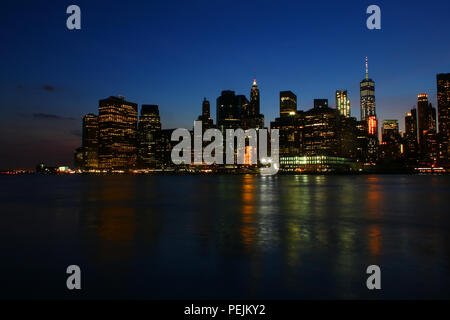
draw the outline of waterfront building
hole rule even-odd
[[[417,110],[418,135],[419,155],[421,165],[431,166],[436,164],[438,156],[438,151],[436,127],[436,110],[429,101],[427,94],[423,93],[418,95]]]
[[[320,107],[316,107],[304,112],[303,123],[304,121],[303,134],[303,155],[308,156],[322,155],[331,156],[337,156],[339,151],[338,142],[338,115],[335,109],[330,108],[326,106],[322,106]]]
[[[282,171],[293,172],[306,172],[304,173],[312,172],[354,172],[358,170],[358,167],[355,161],[350,159],[346,158],[331,156],[321,156],[318,155],[314,156],[280,156],[280,166],[282,169]]]
[[[358,145],[359,141],[358,140],[359,131],[358,130],[358,120],[354,117],[344,117],[339,117],[338,130],[338,152],[339,156],[350,159],[360,160]]]
[[[409,165],[416,165],[418,161],[418,155],[417,120],[417,113],[416,109],[412,109],[409,113],[406,114],[405,119],[405,128],[404,141],[405,151],[404,149],[406,163]]]
[[[280,156],[298,156],[302,154],[303,136],[303,112],[297,110],[297,98],[295,94],[290,91],[280,91],[280,116],[270,123],[270,129],[279,129],[279,152]]]
[[[157,156],[157,147],[158,139],[161,129],[161,124],[160,120],[159,109],[157,105],[142,105],[138,124],[137,141],[137,167],[142,169],[155,168],[160,166]]]
[[[438,74],[436,78],[437,80],[437,91],[438,113],[439,135],[439,163],[442,165],[449,166],[450,146],[450,73],[442,74]]]
[[[136,135],[137,129],[138,107],[137,103],[127,102],[123,96],[116,97],[113,96],[99,101],[99,168],[103,170],[125,170],[133,168],[136,162]]]
[[[399,131],[398,120],[384,120],[382,130],[382,142],[380,148],[380,158],[386,163],[398,160],[402,155],[402,138]]]

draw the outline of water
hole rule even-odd
[[[391,175],[356,176],[311,176],[305,175],[264,177],[248,175],[214,176],[0,176],[0,274],[1,298],[128,298],[151,299],[247,299],[450,298],[450,176],[413,176]],[[380,265],[382,273],[382,291],[369,291],[366,287],[366,267],[372,264]],[[82,272],[82,291],[66,290],[66,267],[73,264],[80,265]]]

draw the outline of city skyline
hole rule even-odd
[[[256,77],[261,93],[261,112],[265,117],[265,127],[278,115],[279,91],[289,90],[296,94],[300,110],[310,110],[314,98],[325,98],[334,106],[335,90],[346,89],[351,101],[351,115],[359,118],[359,84],[365,73],[364,57],[369,56],[370,76],[376,83],[376,105],[379,129],[384,119],[399,119],[400,129],[404,131],[404,116],[416,103],[418,93],[427,93],[433,106],[437,107],[435,75],[450,71],[448,43],[440,41],[445,37],[447,2],[437,1],[426,5],[433,9],[421,23],[422,5],[418,2],[408,3],[408,17],[400,4],[381,1],[383,27],[379,32],[365,29],[365,3],[330,4],[327,10],[312,5],[259,3],[258,17],[245,19],[253,4],[249,2],[222,7],[201,1],[194,4],[142,4],[128,7],[123,13],[117,5],[100,1],[93,4],[80,0],[83,15],[83,27],[78,33],[65,30],[65,5],[31,4],[28,12],[10,2],[6,5],[9,14],[2,34],[9,46],[1,55],[5,71],[0,83],[3,93],[1,103],[5,110],[5,117],[1,120],[2,132],[1,142],[4,147],[0,168],[29,168],[39,161],[66,163],[71,162],[71,151],[81,142],[80,122],[82,116],[95,110],[98,98],[121,94],[140,104],[159,104],[163,128],[190,127],[199,114],[199,106],[204,96],[213,103],[223,89],[248,94],[248,82]],[[100,49],[121,41],[127,44],[122,48],[108,52]],[[223,16],[235,23],[223,27],[214,19]],[[430,45],[416,47],[416,41],[425,35]],[[184,15],[183,8],[195,6],[190,15]],[[336,22],[336,17],[345,13],[346,21]],[[42,16],[48,16],[48,24],[39,23]],[[38,160],[38,150],[49,158]],[[278,22],[287,18],[287,22],[280,28]],[[340,39],[334,39],[338,33],[345,36]],[[216,118],[214,106],[210,117]],[[439,50],[430,50],[439,43]],[[163,12],[171,12],[170,19]]]
[[[48,0],[32,1],[3,0],[0,24],[0,111],[0,194],[2,205],[0,236],[2,301],[16,301],[143,301],[151,317],[161,312],[174,318],[199,317],[219,318],[252,317],[287,318],[300,315],[306,301],[418,301],[450,299],[450,235],[450,53],[450,0],[349,0],[345,1],[257,0],[212,1],[208,0]]]
[[[396,172],[408,170],[444,170],[448,165],[448,112],[450,108],[450,73],[436,75],[439,100],[437,111],[430,102],[427,94],[420,93],[417,97],[417,106],[404,116],[406,133],[399,132],[399,120],[383,120],[382,125],[376,115],[374,81],[368,77],[368,64],[366,59],[366,76],[361,82],[361,120],[350,116],[350,103],[345,89],[336,91],[336,108],[329,108],[328,99],[314,99],[314,107],[306,111],[297,109],[297,96],[292,91],[280,91],[279,116],[272,121],[269,128],[275,136],[276,162],[276,171],[293,172],[373,172],[377,170]],[[127,101],[124,96],[113,96],[99,101],[99,115],[88,114],[83,117],[83,137],[81,146],[75,150],[74,167],[79,173],[124,172],[145,173],[159,171],[177,172],[181,168],[173,165],[182,164],[181,171],[204,172],[205,166],[214,165],[207,172],[254,172],[267,163],[267,157],[260,154],[254,162],[244,161],[257,146],[256,130],[265,131],[264,115],[260,113],[260,92],[255,78],[250,89],[250,101],[246,96],[224,89],[216,100],[216,125],[210,115],[210,103],[205,97],[202,103],[201,113],[193,130],[172,128],[163,130],[158,105],[142,105],[140,115],[137,103]],[[212,156],[205,140],[200,136],[208,129],[214,129],[220,138],[214,137],[214,144],[231,128],[231,134],[237,130],[241,131],[240,149],[244,158],[238,163],[229,162],[227,155],[227,166],[222,166],[224,158],[219,155],[212,163],[205,163],[202,154],[207,151],[206,157]],[[183,149],[183,160],[172,160],[179,155],[177,130],[182,130],[194,144],[188,143],[188,149]],[[56,168],[48,168],[43,164],[39,164],[38,172],[59,172]],[[246,146],[245,139],[247,133],[255,136],[254,144]],[[194,147],[195,163],[191,166],[192,146]],[[218,149],[214,149],[214,153],[223,153]],[[201,127],[195,130],[198,121]],[[438,132],[437,127],[443,128]]]
[[[339,89],[335,91],[336,104],[328,105],[328,99],[313,99],[313,106],[308,109],[302,109],[300,105],[297,106],[295,110],[299,112],[308,112],[323,107],[322,104],[326,107],[333,109],[342,117],[350,117],[362,122],[364,108],[360,108],[363,103],[361,101],[357,112],[360,112],[359,116],[354,114],[354,109],[349,98],[345,105],[348,109],[348,104],[350,104],[350,109],[343,113],[339,108],[338,96],[344,94],[345,98],[343,99],[347,100],[347,90]],[[417,108],[419,108],[421,99],[425,98],[427,102],[426,107],[430,102],[430,107],[432,107],[432,101],[430,95],[426,93],[419,93],[417,96],[416,105],[412,106],[412,109],[404,113],[404,117],[400,119],[385,119],[376,115],[376,110],[374,116],[376,120],[376,127],[375,132],[379,143],[383,143],[383,134],[386,123],[394,121],[398,124],[396,128],[400,134],[407,134],[408,129],[405,126],[407,118],[413,110],[417,112]],[[259,112],[260,93],[258,87],[257,80],[253,78],[251,90],[250,90],[248,95],[239,93],[232,90],[222,90],[220,95],[217,99],[217,107],[223,94],[232,94],[232,99],[236,98],[241,109],[246,104],[251,110],[255,108],[253,105],[253,96],[256,89],[257,106]],[[158,118],[159,130],[163,129],[170,130],[177,128],[168,128],[163,125],[164,121],[160,117],[160,110],[159,105],[155,104],[151,105],[149,104],[126,101],[126,103],[131,105],[134,109],[136,124],[139,124],[144,113],[149,111],[143,111],[150,108],[156,108],[155,111]],[[210,102],[205,96],[199,108],[200,116],[196,119],[192,119],[192,123],[197,120],[210,123],[214,127],[220,127],[218,113],[212,114],[210,108],[206,113],[212,117],[210,118],[205,118],[205,103],[210,107]],[[281,97],[286,95],[293,95],[296,104],[297,100],[295,93],[289,90],[279,91],[280,97],[278,108],[281,116],[289,116],[289,113],[283,113],[284,105],[283,99]],[[127,97],[120,95],[102,99],[99,100],[100,106],[100,112],[103,101],[106,101],[110,99],[125,100]],[[82,121],[84,124],[86,120],[94,116],[98,126],[98,116],[94,113],[90,112],[82,116]],[[435,130],[442,126],[438,121],[438,116],[436,113],[437,105],[433,107],[434,111],[434,120]],[[80,136],[80,140],[84,146],[85,145],[84,136],[86,135],[85,130],[85,125],[83,124],[82,129],[82,133]],[[366,79],[374,82],[372,78],[368,78],[367,67],[367,56],[365,59],[365,67],[366,72],[365,77],[361,82],[362,84]],[[265,123],[269,122],[269,125],[265,127],[270,129],[274,123],[271,121],[275,119],[266,119]],[[239,124],[227,126],[221,128],[240,128]],[[258,123],[251,122],[249,128],[253,128],[258,127]],[[448,76],[448,74],[439,73],[435,76],[437,81],[439,76]],[[421,130],[418,130],[417,138],[420,146],[420,134]],[[416,120],[416,126],[420,126],[420,116]],[[186,126],[187,130],[191,130],[193,126]],[[245,117],[245,115],[239,114],[238,118]],[[56,166],[64,164],[57,161]],[[139,134],[139,130],[136,126],[136,134]],[[370,121],[367,117],[366,121],[370,124]],[[245,103],[240,100],[245,98]],[[264,119],[264,114],[259,115]],[[401,127],[405,128],[404,130],[400,130]],[[9,169],[17,169],[15,168],[6,168]],[[40,115],[45,118],[45,115]],[[291,108],[295,107],[293,104]]]

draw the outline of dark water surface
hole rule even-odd
[[[108,298],[193,299],[230,298],[234,299],[425,298],[450,298],[450,176],[413,176],[391,175],[357,176],[286,176],[264,177],[248,175],[240,176],[0,176],[0,272],[1,298]],[[66,289],[66,267],[72,264],[80,265],[82,272],[82,291],[70,292]],[[366,267],[372,264],[380,265],[382,273],[382,291],[373,292],[366,289]]]

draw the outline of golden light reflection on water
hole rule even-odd
[[[371,225],[369,228],[369,245],[370,251],[373,256],[377,256],[381,254],[381,246],[382,242],[381,235],[381,230],[378,225]]]
[[[366,205],[368,218],[372,220],[378,220],[383,217],[382,203],[383,201],[382,197],[383,195],[381,189],[380,182],[380,178],[377,176],[370,176],[366,178],[367,182],[367,188]],[[378,223],[376,222],[372,222],[369,227],[368,234],[368,247],[373,259],[374,259],[381,254],[382,242],[382,233]]]
[[[136,208],[133,202],[136,190],[135,179],[131,177],[117,177],[96,179],[97,184],[88,189],[85,195],[84,210],[82,214],[82,219],[84,226],[88,233],[96,239],[97,246],[96,247],[98,260],[109,261],[123,261],[130,257],[132,244],[134,243],[137,226],[136,217]]]
[[[122,244],[129,243],[133,238],[136,230],[135,211],[133,206],[120,206],[111,205],[107,206],[102,206],[99,212],[100,216],[99,218],[98,233],[100,240],[114,242],[117,244]],[[125,188],[111,187],[109,188],[101,188],[100,197],[100,201],[104,201],[104,203],[113,204],[117,201],[127,201],[132,200],[133,195],[132,192],[132,188],[126,187]]]
[[[242,215],[242,221],[241,234],[243,242],[246,247],[250,247],[254,244],[256,234],[255,225],[255,179],[254,175],[247,175],[243,177],[242,190],[242,207],[241,211]]]
[[[102,266],[120,266],[120,276],[127,277],[135,261],[141,261],[139,268],[146,270],[153,264],[161,263],[159,272],[166,272],[166,266],[174,263],[187,275],[203,269],[205,282],[214,282],[219,271],[224,273],[233,268],[236,261],[241,263],[236,274],[241,272],[239,282],[251,295],[266,291],[264,279],[276,279],[281,287],[297,291],[310,281],[308,289],[313,289],[317,282],[307,278],[314,276],[341,290],[332,297],[351,298],[356,278],[365,272],[366,265],[379,264],[383,255],[395,249],[401,253],[408,252],[442,256],[442,252],[448,252],[448,237],[435,226],[436,234],[417,233],[417,226],[428,220],[418,218],[412,227],[402,216],[421,205],[421,201],[401,198],[402,190],[391,186],[397,179],[383,176],[319,176],[309,175],[265,177],[246,175],[207,177],[186,176],[174,177],[110,177],[92,178],[83,186],[81,222],[90,257]],[[234,270],[229,282],[232,287],[235,274]],[[167,268],[173,276],[179,270]]]

